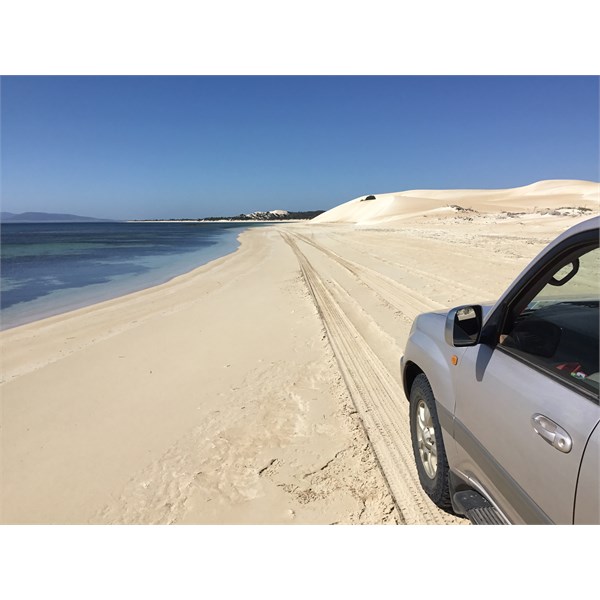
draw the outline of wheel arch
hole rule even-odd
[[[453,416],[455,407],[454,396],[454,384],[453,379],[455,375],[451,361],[451,357],[458,350],[447,345],[443,338],[443,331],[444,317],[434,313],[428,316],[436,318],[422,319],[418,320],[419,326],[408,339],[402,361],[402,381],[406,397],[409,398],[411,387],[416,377],[422,373],[427,377],[435,396],[437,404]]]
[[[419,374],[424,374],[424,372],[417,364],[412,361],[407,361],[403,373],[403,386],[407,402],[411,401],[410,400],[410,392],[413,383],[416,378]]]

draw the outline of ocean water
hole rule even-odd
[[[264,224],[210,223],[95,223],[52,223],[18,224],[4,223],[0,227],[0,329],[6,329],[156,285],[234,251],[240,245],[236,238],[245,229]]]

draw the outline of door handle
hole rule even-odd
[[[569,453],[572,448],[572,440],[569,434],[555,422],[541,414],[537,413],[532,416],[531,421],[532,426],[535,432],[542,437],[545,441],[558,450],[564,453]]]

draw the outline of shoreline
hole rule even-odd
[[[185,286],[188,280],[203,274],[220,265],[240,252],[242,245],[240,238],[246,231],[242,231],[237,237],[238,241],[238,247],[224,255],[197,266],[186,272],[172,277],[166,281],[134,291],[72,309],[56,314],[40,318],[30,322],[0,330],[0,341],[5,341],[1,338],[16,335],[20,338],[19,334],[22,330],[39,328],[44,329],[48,328],[52,329],[71,319],[77,320],[105,312],[117,311],[121,303],[125,306],[142,303],[146,300],[152,300],[154,295],[159,295],[175,293],[179,285]],[[0,383],[6,381],[4,369],[5,364],[3,363],[3,376]]]
[[[242,229],[235,238],[237,246],[232,249],[222,248],[226,253],[216,257],[208,256],[206,260],[184,268],[186,270],[170,275],[163,274],[156,282],[146,283],[140,280],[133,289],[129,289],[122,281],[111,281],[106,283],[90,285],[62,290],[58,293],[66,299],[57,306],[43,307],[47,298],[43,296],[28,302],[27,312],[32,303],[42,303],[42,308],[32,308],[35,315],[31,320],[27,316],[12,318],[12,320],[23,321],[12,325],[5,326],[6,316],[0,316],[0,332],[11,330],[15,328],[34,323],[49,318],[55,317],[88,307],[92,307],[106,302],[168,283],[174,279],[190,273],[207,264],[236,252],[240,246],[240,236],[248,229]],[[70,301],[69,296],[76,296]],[[156,273],[157,268],[150,269]],[[205,251],[211,251],[210,246]],[[10,311],[11,307],[4,309]],[[92,288],[96,289],[95,294]]]
[[[4,450],[1,523],[267,523],[398,522],[395,507],[340,376],[316,310],[299,275],[297,262],[277,231],[263,228],[243,231],[239,249],[161,285],[2,332],[2,419]]]

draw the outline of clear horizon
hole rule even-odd
[[[589,76],[293,76],[11,77],[1,78],[2,211],[67,213],[109,219],[201,218],[279,209],[294,211],[326,210],[360,195],[428,188],[512,188],[547,179],[599,180],[599,77]]]

